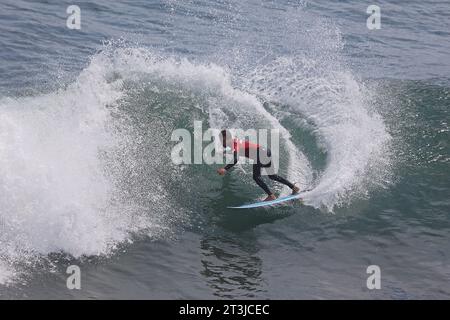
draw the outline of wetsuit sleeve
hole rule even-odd
[[[228,171],[230,169],[238,162],[238,156],[237,151],[234,151],[233,155],[234,159],[232,164],[229,164],[224,167],[224,169]]]

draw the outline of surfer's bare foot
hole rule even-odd
[[[292,194],[298,194],[300,190],[301,189],[297,186],[294,186],[292,189]]]
[[[267,197],[264,201],[269,201],[276,200],[276,196],[273,194],[269,195]]]

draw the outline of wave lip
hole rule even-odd
[[[359,196],[365,196],[374,185],[383,184],[390,172],[389,145],[391,138],[381,116],[369,106],[368,102],[371,93],[356,81],[350,72],[339,65],[320,61],[310,57],[281,57],[268,64],[258,67],[251,76],[248,86],[254,92],[260,92],[266,99],[278,102],[278,111],[286,113],[290,116],[305,119],[314,126],[314,133],[327,156],[326,166],[314,183],[314,188],[305,194],[304,199],[306,204],[332,211],[334,207],[347,203]]]

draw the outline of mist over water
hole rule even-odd
[[[50,27],[59,20],[49,22],[47,34],[34,33],[19,25],[18,32],[30,35],[19,48],[14,35],[2,34],[0,41],[6,49],[0,56],[11,63],[1,65],[0,131],[0,297],[64,297],[243,298],[340,298],[347,287],[344,297],[397,298],[449,296],[448,286],[440,284],[447,276],[448,200],[444,195],[449,188],[445,168],[448,163],[448,82],[432,68],[428,81],[407,82],[418,77],[414,69],[399,75],[402,65],[380,64],[376,77],[358,66],[369,60],[374,69],[374,56],[364,56],[353,47],[368,43],[354,18],[348,20],[359,31],[353,33],[341,24],[346,18],[340,6],[290,2],[222,2],[164,1],[154,4],[132,5],[120,2],[83,5],[84,23],[78,34]],[[281,131],[280,173],[306,190],[303,206],[297,203],[249,212],[227,210],[227,206],[255,201],[263,195],[252,179],[250,166],[241,165],[223,179],[214,173],[217,166],[172,164],[170,134],[177,128],[193,129],[194,121],[202,121],[204,128],[273,128]],[[387,268],[386,290],[374,295],[361,287],[368,263]],[[66,292],[64,274],[66,266],[75,262],[86,274],[85,292]],[[6,13],[12,16],[29,5],[33,20],[42,21],[42,13],[33,3],[4,4]],[[371,51],[382,60],[397,60],[382,44]],[[34,39],[41,54],[37,65],[30,51]],[[344,2],[351,17],[359,16],[352,2]],[[276,194],[287,195],[290,190],[271,183]],[[440,55],[441,49],[426,44],[423,49]],[[29,77],[18,71],[18,65],[29,65]],[[61,6],[51,2],[46,9],[56,13]],[[421,251],[420,242],[430,243],[431,251]],[[407,268],[411,278],[402,277],[402,268]],[[426,283],[433,287],[425,293],[420,292]],[[21,52],[17,60],[11,59],[11,52]],[[44,283],[47,292],[40,292],[38,282]],[[389,34],[379,33],[383,41],[389,41]],[[107,285],[115,289],[108,293],[101,289]],[[331,285],[316,285],[319,278]],[[14,28],[6,18],[6,29]],[[58,65],[55,56],[65,62]]]

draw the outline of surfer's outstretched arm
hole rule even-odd
[[[218,169],[217,171],[219,175],[225,175],[226,172],[237,164],[238,160],[238,156],[236,150],[233,155],[234,156],[233,161],[233,163],[229,164],[228,164],[223,168]]]
[[[233,154],[233,162],[234,163],[228,164],[223,168],[227,171],[236,165],[238,161],[238,156],[236,150]]]

